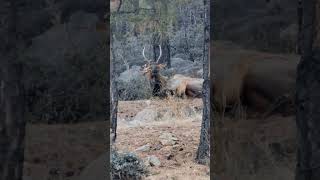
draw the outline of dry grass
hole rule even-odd
[[[217,179],[226,180],[265,180],[269,179],[276,180],[287,180],[294,178],[295,163],[296,133],[295,121],[293,117],[283,117],[280,115],[274,115],[264,118],[258,118],[254,115],[258,112],[251,112],[247,115],[245,107],[238,106],[233,110],[234,117],[230,116],[223,111],[215,117],[216,128],[214,130],[214,147],[216,159],[213,163],[215,167],[213,170],[217,175]],[[246,50],[234,44],[226,42],[215,42],[212,48],[214,52],[214,58],[216,63],[225,63],[225,67],[228,67],[228,63],[237,60],[239,61],[249,59],[262,60],[266,63],[262,64],[269,69],[275,64],[269,63],[275,60],[279,60],[283,61],[285,67],[289,61],[297,61],[299,57],[295,55],[263,53],[258,51]],[[235,91],[231,89],[226,93],[222,87],[220,93],[221,103],[223,107],[222,110],[226,109],[226,100],[231,97]],[[216,72],[226,70],[218,67]],[[232,81],[227,81],[226,84],[232,86]],[[259,67],[261,71],[263,73],[264,67]],[[268,77],[277,79],[280,77]],[[227,72],[231,69],[226,68]],[[217,68],[216,64],[212,66]],[[296,64],[290,64],[292,66]],[[223,79],[224,77],[218,77]]]
[[[220,126],[221,129],[216,137],[221,138],[217,145],[219,156],[221,156],[216,165],[221,167],[215,171],[221,179],[232,180],[236,179],[241,180],[265,180],[269,179],[278,180],[286,180],[293,179],[295,166],[295,125],[292,117],[287,117],[273,116],[264,120],[258,119],[246,119],[234,122],[227,118],[223,119],[223,126]]]

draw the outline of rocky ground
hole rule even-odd
[[[184,100],[178,99],[170,99],[168,100],[156,100],[125,102],[120,102],[119,107],[119,122],[118,139],[116,146],[120,152],[136,152],[139,157],[143,159],[148,167],[151,175],[146,178],[151,180],[178,179],[209,179],[209,166],[199,165],[194,161],[199,141],[202,107],[202,99],[188,99]],[[127,114],[128,108],[132,109],[131,114]]]

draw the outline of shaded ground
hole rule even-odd
[[[34,180],[48,180],[48,174],[50,178],[58,178],[68,180],[72,177],[79,174],[84,168],[90,162],[96,158],[105,151],[106,144],[105,136],[106,122],[96,122],[92,123],[84,123],[73,125],[27,125],[26,140],[25,162],[24,175],[29,176]]]
[[[224,127],[222,127],[221,136],[219,137],[224,145],[221,149],[222,153],[218,155],[226,160],[222,161],[227,169],[223,170],[217,170],[225,173],[218,179],[232,180],[236,179],[241,180],[271,180],[289,180],[294,179],[296,161],[296,124],[293,116],[285,117],[279,115],[275,115],[265,119],[243,119],[235,122],[234,120],[229,119],[225,119],[226,123]]]

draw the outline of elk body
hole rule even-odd
[[[215,77],[213,83],[211,83],[211,94],[212,95],[218,110],[224,110],[228,107],[231,107],[237,105],[244,105],[257,111],[266,111],[272,107],[276,107],[279,100],[281,100],[289,104],[293,103],[296,75],[296,68],[300,57],[292,55],[277,55],[252,51],[244,50],[240,48],[226,47],[222,47],[218,45],[218,47],[212,47],[211,50],[213,50],[215,55],[211,63],[213,73]]]
[[[151,87],[153,88],[153,92],[151,93],[155,96],[158,96],[163,97],[169,95],[174,95],[180,97],[201,97],[202,95],[202,87],[203,79],[197,78],[193,78],[182,75],[181,74],[177,74],[170,78],[165,76],[161,75],[161,71],[165,66],[164,64],[160,64],[158,63],[162,53],[161,46],[159,46],[160,48],[160,54],[157,60],[154,62],[146,58],[145,53],[145,47],[144,47],[142,52],[143,56],[147,62],[148,63],[143,66],[143,72],[145,76],[146,74],[147,79],[149,79]]]

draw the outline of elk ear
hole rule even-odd
[[[166,67],[166,64],[161,64],[157,65],[160,69],[162,69]]]

